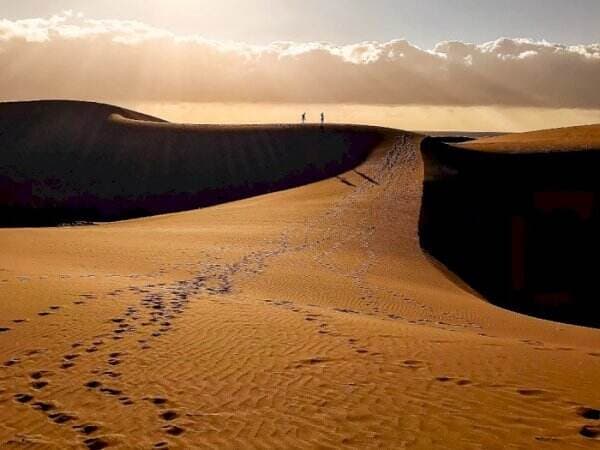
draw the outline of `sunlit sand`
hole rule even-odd
[[[492,305],[421,250],[418,233],[424,170],[420,149],[422,135],[399,130],[347,126],[342,133],[367,136],[351,164],[305,183],[270,185],[243,198],[200,209],[110,223],[47,228],[8,228],[0,230],[0,443],[2,448],[317,448],[507,448],[593,448],[599,434],[600,331],[531,317]],[[278,147],[292,148],[311,161],[301,133],[333,133],[335,128],[314,129],[263,127],[263,139],[243,139],[235,127],[220,129],[229,135],[231,149],[218,140],[222,152],[235,151],[241,155],[230,161],[239,174],[255,175],[259,167],[262,181],[280,179],[280,166],[267,164]],[[134,112],[127,119],[94,113],[95,121],[121,121],[111,154],[131,158],[131,179],[148,180],[144,167],[162,167],[166,173],[177,173],[175,166],[144,164],[155,141],[171,133],[188,133],[186,139],[200,138],[209,131],[156,122]],[[25,121],[19,130],[2,129],[0,148],[6,148],[6,136],[29,136],[32,143],[72,139],[78,128],[51,129],[33,137]],[[484,150],[504,141],[517,148],[519,136],[467,144]],[[92,150],[103,136],[86,131],[83,142]],[[35,144],[21,150],[30,167],[35,167]],[[215,173],[226,189],[232,181],[226,173]],[[139,143],[141,129],[149,130],[152,138]],[[48,186],[46,196],[64,189]]]

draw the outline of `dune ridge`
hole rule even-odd
[[[503,153],[542,153],[588,151],[600,151],[600,124],[578,126],[534,131],[522,133],[507,134],[483,138],[457,145],[457,147],[476,151]]]
[[[600,240],[597,232],[600,215],[600,183],[596,174],[600,163],[600,124],[482,138],[462,143],[445,143],[438,138],[425,138],[421,144],[425,163],[425,183],[421,214],[420,239],[423,247],[485,296],[500,305],[537,316],[596,327],[600,326],[596,296],[597,288],[592,268],[600,248]]]
[[[0,225],[51,225],[72,221],[107,221],[186,210],[288,188],[336,175],[358,164],[382,138],[383,129],[340,125],[318,126],[267,125],[245,126],[211,126],[171,124],[152,117],[108,105],[80,102],[44,101],[40,102],[0,104],[0,202],[2,209]]]

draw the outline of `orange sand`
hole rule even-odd
[[[0,328],[0,371],[0,448],[9,448],[186,448],[487,448],[597,448],[597,431],[594,408],[600,408],[600,331],[540,320],[497,308],[469,291],[421,252],[417,236],[422,177],[418,136],[392,131],[364,164],[342,176],[298,188],[195,211],[89,227],[0,230]]]
[[[596,124],[536,131],[503,135],[480,139],[463,144],[459,146],[468,149],[483,151],[511,153],[538,153],[568,151],[579,151],[600,150],[600,124]]]

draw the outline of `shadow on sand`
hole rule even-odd
[[[421,143],[425,166],[425,176],[420,226],[420,240],[423,248],[485,297],[501,306],[540,317],[594,327],[600,327],[596,270],[600,251],[598,233],[600,222],[600,181],[596,171],[600,164],[600,153],[594,151],[561,153],[511,154],[480,152],[447,145],[436,139],[427,138]]]
[[[379,128],[337,125],[325,126],[200,126],[172,124],[131,111],[97,103],[45,101],[44,102],[0,103],[0,226],[50,226],[64,223],[117,220],[194,209],[298,186],[338,175],[357,166],[383,138]]]

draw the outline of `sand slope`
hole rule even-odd
[[[458,145],[444,144],[445,138],[424,138],[421,147],[425,169],[420,228],[421,246],[487,298],[499,305],[544,318],[600,328],[600,311],[596,298],[595,261],[600,250],[598,231],[600,223],[600,180],[597,173],[600,162],[600,125],[586,126],[530,132],[481,139]]]
[[[390,130],[366,162],[340,176],[298,188],[195,211],[90,227],[0,230],[0,327],[7,328],[0,335],[0,443],[1,448],[348,448],[597,448],[600,364],[600,331],[540,320],[499,309],[470,293],[420,251],[417,233],[423,173],[418,136]]]
[[[297,186],[339,174],[363,161],[380,137],[380,130],[374,127],[332,126],[322,129],[318,126],[204,126],[171,124],[144,115],[103,104],[65,101],[41,101],[37,102],[0,103],[0,226],[52,225],[75,221],[105,221],[192,209]]]
[[[459,145],[459,147],[473,150],[506,153],[537,153],[579,151],[600,150],[600,124],[589,125],[534,131],[530,132],[509,134],[479,139]]]

